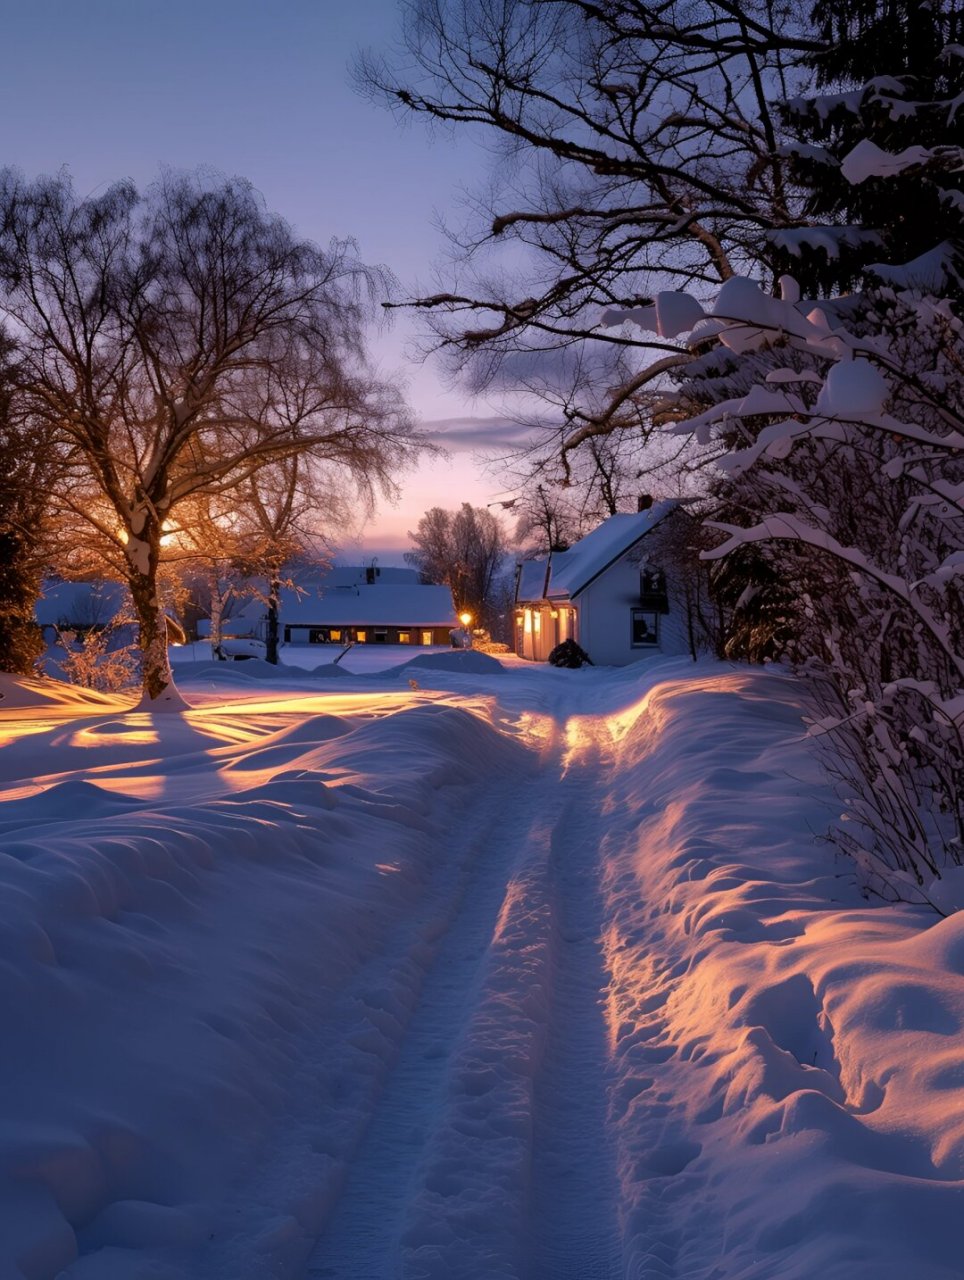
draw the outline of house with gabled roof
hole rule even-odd
[[[280,637],[285,644],[342,645],[347,643],[428,646],[451,645],[451,631],[459,625],[450,588],[421,582],[416,569],[372,565],[366,566],[334,566],[326,570],[299,572],[281,590],[278,604]],[[261,595],[250,600],[227,625],[231,634],[265,639],[267,625],[265,601]]]
[[[646,558],[645,539],[657,526],[677,512],[685,517],[677,500],[658,502],[639,512],[613,515],[567,550],[520,564],[517,575],[514,647],[518,656],[543,662],[555,646],[568,638],[576,641],[597,665],[625,665],[656,653],[673,654],[690,652],[682,610],[674,608],[672,584],[668,585],[663,571]]]

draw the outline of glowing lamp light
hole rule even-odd
[[[466,611],[463,611],[458,615],[463,627],[467,627],[472,621],[472,614]]]

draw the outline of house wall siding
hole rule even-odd
[[[669,612],[659,616],[657,622],[658,642],[654,645],[634,646],[632,631],[632,610],[640,607],[640,569],[637,552],[630,551],[592,582],[576,599],[578,610],[578,642],[597,665],[625,665],[658,654],[674,655],[688,652],[684,618],[678,602],[669,590]]]

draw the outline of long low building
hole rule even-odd
[[[415,570],[389,567],[337,567],[324,576],[306,576],[281,591],[279,603],[279,635],[285,644],[335,644],[358,643],[424,646],[450,645],[452,629],[459,625],[449,587],[421,583]],[[242,619],[249,624],[248,633],[263,640],[268,626],[264,601],[253,601],[231,621],[232,634],[238,634]]]

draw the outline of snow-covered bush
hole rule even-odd
[[[834,302],[801,302],[789,280],[782,300],[769,297],[750,281],[735,278],[723,287],[710,317],[701,323],[735,359],[730,378],[707,379],[701,391],[711,406],[673,429],[726,439],[721,490],[738,519],[711,522],[725,537],[706,557],[712,561],[761,549],[772,572],[784,575],[784,594],[794,593],[786,650],[811,678],[816,707],[813,731],[828,741],[831,767],[841,784],[851,825],[837,836],[862,865],[868,885],[889,896],[921,892],[947,865],[964,859],[964,523],[964,330],[947,302],[886,288]],[[691,402],[699,393],[699,369],[684,391]]]
[[[812,732],[820,736],[845,803],[847,824],[836,837],[857,858],[869,887],[887,896],[925,896],[947,865],[964,862],[964,337],[959,312],[964,276],[964,164],[959,119],[964,67],[957,5],[816,5],[813,16],[825,43],[812,59],[818,94],[784,103],[785,155],[796,181],[811,189],[806,225],[774,232],[770,240],[813,295],[801,300],[798,282],[784,275],[782,297],[771,297],[750,279],[730,278],[709,313],[687,295],[665,294],[623,316],[669,339],[690,330],[691,359],[676,399],[677,429],[723,446],[716,527],[723,540],[706,555],[729,572],[729,644],[748,656],[785,655],[810,677],[815,707]]]

